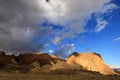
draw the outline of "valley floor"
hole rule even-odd
[[[0,80],[120,80],[120,76],[116,75],[110,76],[111,75],[108,76],[97,74],[84,73],[78,74],[37,74],[23,73],[0,73]]]

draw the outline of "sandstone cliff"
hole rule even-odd
[[[70,55],[66,62],[68,63],[66,64],[74,64],[72,63],[77,64],[81,66],[82,66],[87,70],[94,71],[102,73],[101,74],[107,75],[111,74],[109,75],[114,74],[116,73],[109,67],[109,66],[105,64],[101,56],[98,54],[92,52],[90,53],[80,53],[80,54],[75,52],[74,53]]]

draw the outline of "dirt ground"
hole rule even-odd
[[[97,74],[84,73],[78,74],[37,74],[23,73],[0,73],[0,80],[120,80],[120,76],[116,75],[111,75],[113,76],[110,75],[108,76]]]

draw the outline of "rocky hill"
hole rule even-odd
[[[107,75],[112,75],[116,73],[110,68],[110,67],[105,64],[102,58],[99,54],[93,53],[80,53],[80,54],[75,52],[68,57],[67,60],[60,59],[53,55],[50,55],[46,53],[27,53],[21,54],[17,56],[13,55],[7,55],[2,51],[0,51],[0,71],[9,72],[30,73],[80,73],[84,71],[89,72],[89,71],[92,72],[99,73]]]
[[[66,62],[69,64],[74,64],[72,63],[77,64],[81,66],[82,66],[87,70],[99,72],[102,74],[108,75],[111,74],[115,74],[115,73],[109,66],[105,64],[101,56],[99,55],[101,54],[93,53],[94,52],[88,53],[80,53],[74,52],[74,53],[70,55]]]

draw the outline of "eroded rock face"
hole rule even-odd
[[[61,70],[59,69],[68,70],[79,70],[84,69],[82,67],[76,64],[67,64],[66,62],[60,61],[62,62],[59,62],[51,67],[50,69],[53,70]]]
[[[17,60],[18,64],[23,65],[27,65],[32,63],[36,61],[39,62],[40,66],[43,66],[47,64],[54,65],[57,61],[61,60],[59,58],[51,56],[51,55],[44,53],[35,54],[37,53],[26,53],[24,54],[19,54],[21,55],[17,56]]]
[[[17,64],[16,59],[15,61],[15,56],[13,55],[6,55],[5,52],[1,51],[0,52],[0,68],[2,68],[7,65],[10,64]]]
[[[66,64],[74,64],[72,63],[77,64],[81,66],[82,66],[87,70],[99,72],[102,74],[107,75],[111,75],[116,73],[109,67],[109,66],[105,64],[102,58],[99,54],[91,52],[92,53],[80,53],[80,54],[75,52],[74,53],[70,55],[66,62],[68,63]]]
[[[105,64],[102,58],[99,54],[93,53],[80,53],[80,54],[76,52],[75,52],[69,56],[67,60],[64,60],[60,59],[53,55],[50,55],[46,53],[29,53],[21,54],[17,56],[13,55],[7,55],[2,51],[0,51],[0,68],[1,70],[5,70],[6,72],[6,70],[15,71],[17,70],[21,72],[26,72],[37,73],[41,71],[42,68],[43,72],[45,69],[45,71],[54,70],[64,69],[69,70],[76,70],[83,69],[93,71],[99,72],[106,75],[111,74],[115,74],[115,73],[109,66]],[[49,66],[47,66],[48,64]],[[44,69],[43,67],[44,65]],[[47,68],[49,67],[49,69]]]
[[[4,51],[0,51],[0,57],[5,56],[5,52]]]

